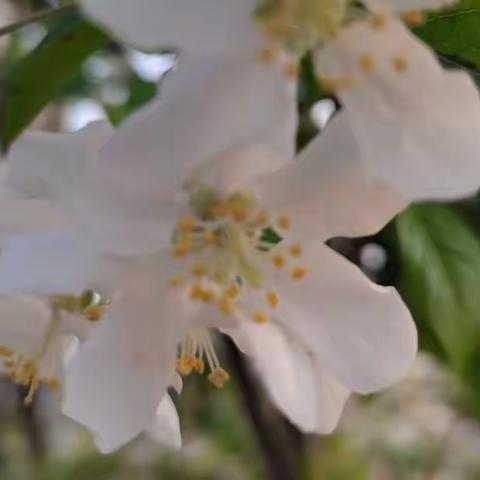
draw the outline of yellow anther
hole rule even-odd
[[[196,263],[192,268],[192,275],[196,277],[202,277],[206,275],[207,273],[207,267],[202,263]]]
[[[303,251],[301,245],[297,244],[293,244],[290,248],[289,250],[290,254],[294,257],[299,257],[302,255]]]
[[[268,64],[272,64],[276,59],[278,55],[278,50],[273,47],[264,47],[260,52],[260,59],[263,63]]]
[[[45,379],[43,383],[49,390],[54,391],[58,391],[60,388],[60,383],[58,379],[54,378],[48,378],[50,379]]]
[[[258,324],[264,324],[268,322],[269,318],[267,314],[263,311],[261,310],[257,310],[259,311],[255,311],[253,315],[253,320]]]
[[[398,73],[402,73],[406,71],[408,67],[408,63],[407,59],[403,56],[402,55],[398,55],[392,58],[392,63],[393,67]]]
[[[246,207],[242,205],[237,202],[234,201],[230,203],[229,213],[234,220],[238,222],[242,222],[246,220],[248,215],[248,211]]]
[[[318,79],[321,86],[324,90],[328,92],[335,93],[343,91],[348,90],[354,86],[354,78],[345,76],[344,77],[322,76]]]
[[[205,246],[214,246],[219,244],[219,239],[218,234],[213,231],[208,231],[204,236],[204,242]]]
[[[264,29],[264,31],[266,35],[274,40],[280,40],[284,37],[290,32],[290,28],[285,24],[278,22],[274,23],[272,23],[267,25]]]
[[[218,304],[221,312],[225,315],[229,316],[234,314],[235,312],[235,304],[231,298],[224,296],[219,300]]]
[[[213,370],[213,372],[209,374],[208,379],[216,388],[223,388],[225,384],[230,378],[229,374],[222,368],[218,367]]]
[[[286,263],[285,259],[282,255],[278,254],[272,257],[272,260],[274,264],[277,268],[282,268],[284,267]]]
[[[39,386],[39,380],[37,374],[33,374],[29,382],[23,384],[26,386],[30,385],[29,386],[29,390],[27,395],[24,400],[24,404],[29,406],[32,402],[35,394]]]
[[[283,68],[283,72],[285,76],[289,79],[295,79],[298,77],[299,71],[299,67],[297,63],[295,62],[288,62]]]
[[[234,285],[231,285],[225,292],[226,296],[230,298],[231,299],[236,299],[240,294],[240,288]]]
[[[205,370],[205,365],[204,361],[200,358],[195,358],[194,361],[193,365],[193,369],[196,373],[201,374],[203,374]]]
[[[14,351],[13,350],[9,348],[4,346],[0,346],[0,356],[3,357],[9,357],[13,355],[14,353]]]
[[[183,376],[187,376],[191,374],[193,370],[195,363],[195,358],[190,356],[185,356],[187,357],[182,357],[177,359],[176,365],[178,373]]]
[[[255,223],[260,226],[264,226],[264,225],[268,224],[269,220],[269,215],[264,211],[260,211],[262,212],[259,212],[256,218]]]
[[[268,291],[266,295],[266,300],[270,307],[274,309],[278,307],[279,301],[279,297],[277,293],[273,291]]]
[[[183,285],[184,283],[184,278],[179,274],[178,274],[169,278],[168,282],[170,286],[175,287],[179,287]]]
[[[5,359],[3,362],[3,366],[8,369],[13,368],[15,365],[15,361],[12,359]]]
[[[387,21],[388,20],[386,15],[380,14],[375,14],[370,18],[369,23],[373,30],[381,30],[385,28]]]
[[[359,59],[359,65],[362,70],[366,73],[370,73],[374,71],[375,67],[375,61],[374,57],[370,54],[363,54]]]
[[[197,222],[195,218],[191,217],[184,217],[178,221],[177,226],[178,229],[183,232],[192,232],[195,228],[197,224]]]
[[[287,230],[290,228],[291,223],[289,217],[285,216],[279,216],[277,220],[277,224],[280,229]]]
[[[203,300],[204,290],[201,285],[197,284],[195,284],[191,287],[190,292],[190,298],[194,300]]]
[[[93,305],[87,308],[86,308],[84,312],[84,316],[87,320],[91,322],[95,322],[101,319],[103,316],[105,312],[105,306],[103,305]]]
[[[201,300],[205,303],[212,303],[215,298],[213,291],[204,289],[201,295]]]
[[[426,18],[424,13],[421,11],[415,10],[410,11],[404,12],[400,15],[403,21],[408,25],[412,27],[415,27],[420,25],[424,23]]]
[[[182,241],[174,246],[173,251],[173,256],[176,258],[182,258],[189,254],[192,248],[192,245],[190,241]]]
[[[306,268],[302,267],[296,267],[292,269],[291,275],[294,280],[300,280],[304,278],[307,275],[308,271]]]
[[[229,212],[229,208],[226,204],[222,203],[214,204],[211,208],[211,215],[216,219],[220,218],[224,218]]]

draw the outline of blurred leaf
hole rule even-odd
[[[480,272],[480,234],[475,213],[468,204],[444,205],[425,204],[412,207],[400,216],[396,223],[400,261],[400,269],[397,287],[411,311],[419,329],[421,347],[432,352],[449,365],[452,371],[458,375],[466,388],[464,398],[471,412],[480,418],[480,294],[479,290]]]
[[[424,328],[433,339],[443,355],[459,368],[465,367],[480,345],[480,298],[478,284],[480,277],[480,242],[477,232],[468,219],[465,211],[460,206],[427,204],[412,207],[399,217],[396,224],[401,258],[401,267],[398,286],[422,332]]]
[[[117,125],[139,108],[144,105],[156,96],[157,92],[157,84],[153,82],[148,82],[133,74],[129,84],[130,96],[124,105],[107,108],[107,113],[112,124]]]
[[[473,66],[480,68],[480,0],[462,0],[452,8],[431,14],[428,18],[425,24],[414,31],[428,44],[439,53]]]
[[[78,73],[86,59],[93,53],[105,45],[107,38],[101,31],[76,17],[68,17],[52,30],[38,47],[13,67],[4,80],[7,94],[2,99],[0,111],[0,122],[1,128],[0,135],[2,146],[5,150],[36,117],[43,109],[68,83],[74,75]]]

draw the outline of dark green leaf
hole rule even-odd
[[[480,347],[480,294],[479,290],[480,268],[480,241],[476,230],[460,206],[430,204],[414,206],[400,216],[396,223],[401,260],[401,267],[398,287],[411,310],[420,329],[421,337],[425,331],[429,347],[437,346],[437,353],[441,353],[455,368],[464,369]]]
[[[431,14],[424,25],[416,29],[416,33],[437,52],[454,60],[480,68],[480,0],[462,0],[452,8]]]
[[[54,29],[38,47],[16,65],[12,69],[4,79],[6,94],[1,103],[0,114],[0,121],[1,129],[0,134],[2,146],[5,150],[36,117],[45,107],[68,83],[80,70],[85,60],[93,53],[105,45],[107,38],[101,31],[76,17],[72,17]]]

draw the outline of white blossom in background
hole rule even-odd
[[[258,60],[260,50],[264,59],[274,65],[286,58],[294,59],[307,51],[315,51],[318,74],[322,84],[337,94],[344,106],[345,128],[351,129],[361,149],[361,160],[373,180],[379,180],[393,187],[410,200],[455,198],[472,194],[480,184],[478,155],[480,144],[474,126],[480,124],[480,106],[476,87],[466,73],[445,71],[439,64],[433,52],[406,29],[399,18],[410,24],[421,23],[424,18],[423,10],[442,9],[454,2],[439,0],[367,0],[364,5],[370,13],[360,11],[353,2],[333,0],[262,0],[183,0],[175,2],[168,0],[82,0],[84,11],[127,42],[149,48],[171,45],[177,47],[186,55],[219,55],[239,59],[246,54]],[[291,75],[296,73],[292,62]]]
[[[221,72],[225,67],[225,60],[180,65],[172,89],[166,87],[163,98],[126,121],[115,133],[101,123],[93,125],[74,135],[28,134],[11,149],[8,184],[35,199],[46,199],[63,212],[70,225],[62,240],[65,255],[59,259],[59,246],[28,235],[29,249],[20,249],[18,240],[3,244],[4,261],[0,263],[0,291],[23,291],[48,293],[85,288],[108,293],[111,303],[97,327],[70,362],[66,378],[64,412],[90,428],[103,451],[112,451],[150,426],[176,374],[205,373],[212,384],[220,388],[230,377],[220,363],[209,331],[215,327],[232,336],[253,360],[277,406],[305,431],[326,432],[333,430],[350,391],[370,393],[397,381],[408,369],[416,353],[416,331],[409,313],[395,290],[374,285],[358,269],[322,243],[332,236],[373,233],[405,206],[405,201],[385,186],[367,181],[359,165],[357,145],[336,120],[292,163],[292,137],[285,134],[293,125],[288,103],[270,101],[271,112],[254,101],[259,83],[248,81],[252,73],[238,66],[225,89]],[[177,423],[170,407],[164,418],[170,429]],[[276,98],[268,81],[264,93]],[[16,267],[27,264],[23,272]]]
[[[341,31],[318,56],[318,72],[337,81],[336,92],[345,107],[340,114],[345,117],[345,128],[351,129],[357,140],[361,151],[361,161],[372,177],[391,186],[411,200],[440,198],[445,199],[466,196],[474,193],[480,185],[480,140],[474,125],[480,125],[480,104],[478,92],[471,78],[464,72],[443,70],[430,48],[419,41],[395,18],[378,14],[363,21],[356,22]]]

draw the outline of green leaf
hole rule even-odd
[[[80,70],[85,60],[93,53],[106,45],[107,37],[98,29],[76,17],[69,17],[51,31],[39,46],[11,69],[3,80],[5,84],[6,94],[2,100],[0,108],[0,136],[2,148],[6,149],[36,117],[47,105],[68,83]]]
[[[129,84],[130,95],[127,101],[124,105],[111,107],[107,108],[109,119],[113,125],[118,125],[136,110],[143,106],[155,97],[158,89],[156,83],[143,80],[136,75],[132,75]]]
[[[433,48],[436,52],[455,60],[480,68],[480,0],[462,0],[452,8],[439,12],[434,13],[429,16],[425,24],[415,30],[416,34]]]
[[[424,346],[438,354],[446,360],[458,371],[464,372],[469,368],[471,359],[478,356],[480,345],[480,293],[479,289],[480,269],[480,242],[478,233],[469,219],[466,211],[460,205],[439,205],[427,204],[413,207],[400,216],[396,223],[401,265],[398,286],[419,327],[421,341],[425,340]]]

